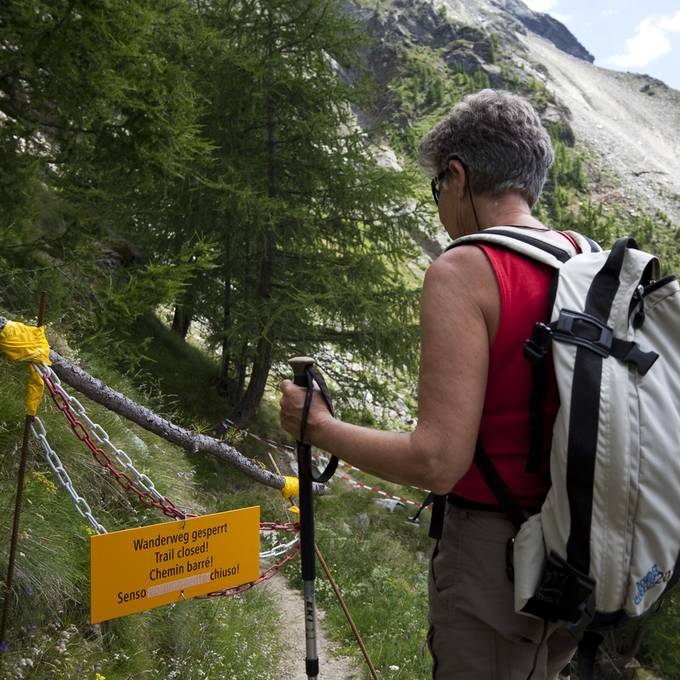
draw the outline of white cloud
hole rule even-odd
[[[658,25],[660,29],[672,32],[680,32],[680,10],[678,10],[673,16],[669,17],[663,17],[659,20]]]
[[[524,0],[525,3],[531,10],[541,12],[547,12],[556,7],[558,3],[558,0]]]
[[[680,32],[680,10],[672,16],[665,16],[661,17],[651,16],[644,19],[636,28],[636,35],[626,41],[627,52],[614,55],[606,60],[613,65],[626,68],[631,67],[643,67],[659,57],[670,52],[672,48],[668,36],[669,32]]]

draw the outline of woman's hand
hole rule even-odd
[[[280,420],[282,428],[297,440],[300,440],[302,414],[306,395],[306,388],[295,385],[291,380],[284,380],[280,386],[283,395],[280,401]],[[305,433],[305,443],[319,445],[319,439],[325,425],[333,421],[333,417],[328,410],[318,388],[315,388],[310,406]]]

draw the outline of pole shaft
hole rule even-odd
[[[30,430],[34,419],[33,416],[27,415],[24,422],[24,426],[15,500],[15,506],[7,575],[5,582],[5,595],[3,607],[2,620],[0,624],[0,644],[4,649],[7,645],[6,636],[10,603],[10,598],[13,581],[20,523],[20,518],[22,505],[25,475],[27,466]],[[38,316],[38,326],[44,326],[47,295],[47,291],[41,291]]]
[[[7,575],[5,583],[5,595],[2,618],[2,622],[0,626],[0,644],[6,644],[6,635],[10,603],[10,597],[13,581],[15,563],[18,541],[21,510],[23,497],[24,481],[27,464],[28,452],[28,443],[30,431],[30,427],[33,420],[33,416],[26,416],[25,420],[18,475],[14,514]]]
[[[316,574],[315,565],[313,497],[312,490],[311,447],[303,442],[297,441],[297,452],[299,487],[300,525],[301,565],[304,593],[306,651],[306,673],[309,679],[313,680],[318,677],[319,664],[316,645],[315,586],[314,582]],[[306,367],[313,365],[313,359],[306,357],[298,357],[289,361],[294,372],[294,383],[301,387],[307,387]]]

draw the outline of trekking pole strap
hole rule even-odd
[[[331,415],[335,415],[330,394],[326,383],[320,372],[311,364],[306,364],[303,375],[296,375],[294,380],[295,384],[305,387],[307,391],[303,408],[300,431],[300,442],[304,442],[311,403],[313,396],[315,383],[318,385],[323,399]],[[311,477],[313,481],[321,484],[328,482],[335,472],[339,462],[337,457],[332,455],[325,469],[319,474],[313,468],[310,461]]]

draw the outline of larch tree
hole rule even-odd
[[[222,273],[198,277],[176,307],[174,328],[183,335],[193,314],[206,318],[221,356],[219,390],[226,400],[226,413],[245,426],[258,408],[272,366],[290,355],[331,346],[339,352],[348,351],[369,362],[382,359],[387,365],[413,367],[417,336],[414,320],[418,294],[406,271],[415,251],[409,234],[414,214],[405,207],[410,196],[405,174],[380,167],[372,156],[369,141],[355,123],[353,109],[363,97],[364,84],[353,69],[362,38],[355,24],[340,13],[333,0],[274,0],[266,2],[215,3],[203,8],[207,22],[224,37],[223,48],[209,54],[202,83],[206,105],[203,129],[214,149],[204,182],[192,185],[192,199],[203,219],[194,233],[217,244]]]

